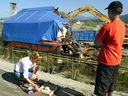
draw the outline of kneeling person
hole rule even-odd
[[[38,52],[36,52],[34,53],[30,56],[25,57],[21,59],[15,64],[14,69],[14,73],[16,77],[16,78],[20,79],[21,78],[25,79],[30,85],[31,83],[31,85],[34,89],[35,90],[39,91],[39,88],[33,81],[37,80],[38,78],[36,74],[36,72],[37,72],[39,68],[40,67],[35,64],[41,60],[41,58]]]

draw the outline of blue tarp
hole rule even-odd
[[[2,29],[3,35],[3,40],[6,41],[11,41],[22,42],[36,44],[40,44],[39,40],[40,41],[44,40],[51,41],[52,41],[56,39],[57,35],[58,32],[63,25],[63,24],[67,23],[67,20],[61,18],[61,16],[59,16],[53,13],[54,7],[42,7],[40,8],[32,8],[24,9],[19,12],[15,15],[10,18],[6,21],[4,22],[3,27],[3,31]]]

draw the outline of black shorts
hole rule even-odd
[[[114,91],[117,78],[118,73],[119,65],[115,66],[109,66],[102,64],[98,64],[98,66],[96,76],[95,87],[94,94],[98,96],[106,96],[107,92],[112,91]]]

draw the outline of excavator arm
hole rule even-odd
[[[82,7],[81,7],[75,10],[68,13],[70,19],[71,18],[72,18],[79,15],[80,14],[87,12],[94,7],[90,5]]]
[[[88,6],[84,6],[77,9],[68,13],[68,14],[63,12],[59,12],[58,10],[58,13],[56,9],[56,13],[59,14],[63,17],[68,19],[72,19],[74,17],[86,12],[88,12],[98,18],[105,23],[109,23],[110,21],[110,19],[99,11],[91,5],[86,5]]]

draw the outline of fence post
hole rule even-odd
[[[74,79],[74,67],[73,58],[71,59],[72,61],[72,70],[71,74],[72,74],[71,78]]]
[[[11,47],[11,56],[10,54],[11,58],[11,63],[14,63],[14,56],[13,51],[13,47]]]

